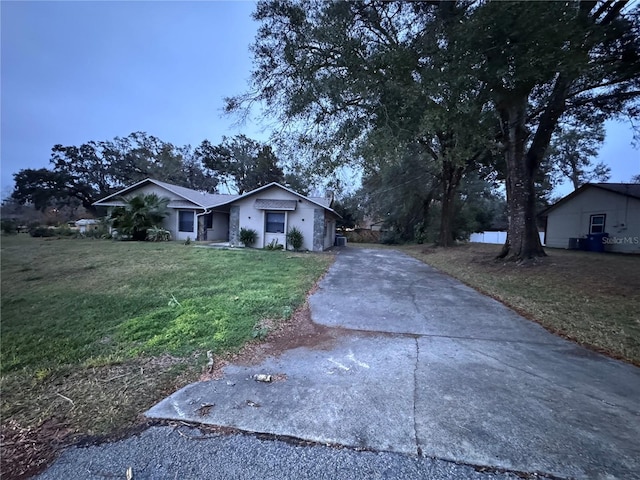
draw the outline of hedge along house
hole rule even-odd
[[[594,235],[602,245],[604,251],[627,253],[640,253],[640,184],[606,183],[586,184],[542,212],[541,216],[546,217],[546,246],[558,248],[575,248],[580,244],[575,242]],[[607,233],[605,239],[597,237]]]
[[[172,238],[178,240],[190,239],[215,242],[228,242],[233,246],[240,246],[239,234],[241,228],[253,229],[259,234],[254,247],[262,247],[274,241],[286,247],[286,232],[294,226],[302,232],[304,238],[303,249],[314,251],[321,251],[333,246],[338,215],[331,207],[333,199],[303,196],[277,183],[273,183],[241,195],[219,194],[209,194],[151,179],[145,179],[94,203],[95,206],[104,207],[125,206],[127,198],[154,193],[161,197],[169,198],[169,216],[163,221],[163,227],[171,232]]]

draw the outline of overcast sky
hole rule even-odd
[[[249,48],[258,26],[250,17],[255,3],[246,1],[222,2],[59,2],[1,1],[1,189],[3,196],[13,189],[13,173],[23,168],[48,167],[52,145],[77,145],[92,140],[108,140],[140,130],[177,145],[196,145],[206,138],[217,144],[223,136],[244,133],[253,138],[266,141],[268,136],[259,125],[250,123],[242,127],[233,126],[235,119],[221,116],[223,97],[242,93],[247,87],[251,64]],[[627,123],[610,122],[607,129],[607,142],[598,158],[612,167],[612,182],[624,182],[640,172],[640,152],[630,146],[632,134]]]

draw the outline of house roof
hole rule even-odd
[[[337,217],[342,218],[338,213],[328,206],[328,199],[321,199],[317,197],[307,197],[296,192],[276,182],[269,183],[271,184],[263,186],[239,196],[233,200],[225,203],[232,203],[233,201],[243,199],[254,195],[258,193],[273,187],[276,187],[288,192],[302,199],[304,199],[325,209],[331,212],[337,216]]]
[[[590,184],[590,185],[607,190],[624,195],[640,199],[640,183],[597,183],[595,184]]]
[[[192,202],[205,208],[211,207],[227,203],[238,197],[238,195],[228,194],[214,194],[198,191],[184,187],[173,185],[165,182],[149,179],[158,185],[163,187],[172,192],[179,195]]]
[[[331,207],[332,200],[331,198],[321,197],[308,197],[306,198],[314,202],[327,208]]]
[[[206,193],[156,180],[148,178],[123,189],[98,201],[93,204],[97,206],[114,206],[121,203],[121,198],[134,190],[147,183],[151,183],[161,187],[204,209],[208,209],[229,204],[237,200],[246,198],[254,195],[269,188],[276,187],[286,191],[302,199],[304,199],[325,209],[339,217],[341,216],[330,207],[330,199],[315,197],[306,197],[286,187],[274,182],[241,195],[225,194],[214,194]],[[183,207],[181,200],[173,200],[168,206],[179,208]],[[184,203],[184,207],[190,207],[192,206]]]
[[[541,212],[540,212],[539,216],[546,216],[557,207],[565,203],[590,188],[596,188],[608,191],[617,194],[634,198],[640,199],[640,184],[622,183],[589,183],[580,187],[570,194],[564,197],[557,202]]]
[[[202,192],[149,178],[148,178],[127,187],[94,203],[94,205],[101,206],[112,206],[114,202],[119,202],[121,198],[131,192],[145,184],[151,183],[161,187],[181,197],[191,203],[182,202],[179,200],[175,200],[170,203],[170,207],[181,208],[190,207],[194,204],[204,209],[213,207],[227,203],[236,199],[239,195],[225,194],[214,194]]]

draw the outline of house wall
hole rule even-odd
[[[324,245],[324,249],[330,248],[334,245],[335,241],[336,229],[336,220],[334,216],[329,213],[325,209],[325,228]]]
[[[314,223],[314,212],[316,208],[321,208],[314,204],[280,188],[276,187],[272,187],[249,197],[236,202],[232,205],[239,207],[239,216],[237,230],[244,228],[252,229],[258,232],[258,237],[254,247],[261,248],[265,246],[265,215],[266,211],[254,208],[256,199],[296,200],[297,204],[296,210],[286,212],[285,228],[297,227],[303,233],[303,249],[314,250],[313,246],[314,231],[313,227]],[[236,237],[233,231],[235,227],[233,220],[230,226],[230,242]],[[232,221],[233,219],[233,207],[232,208]]]
[[[547,222],[546,245],[549,247],[568,248],[569,238],[581,238],[589,234],[590,219],[591,215],[606,214],[605,231],[610,237],[605,245],[605,251],[629,253],[640,253],[640,200],[594,187],[586,189],[581,193],[549,212]]]
[[[212,217],[212,228],[207,230],[207,241],[229,241],[229,214],[224,212],[213,212]]]
[[[189,237],[192,241],[197,239],[197,214],[202,212],[202,210],[190,209],[184,208],[186,209],[170,209],[170,214],[163,220],[163,227],[171,232],[171,236],[173,240],[185,240]],[[194,224],[192,232],[179,232],[179,211],[189,211],[194,212]]]

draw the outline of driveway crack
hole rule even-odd
[[[418,339],[416,336],[415,340],[416,348],[416,359],[414,369],[414,377],[413,400],[413,417],[414,437],[416,445],[417,451],[418,456],[422,456],[422,450],[419,444],[418,436],[417,419],[417,411],[418,389],[418,383],[417,378],[419,362],[419,353],[420,355]]]

